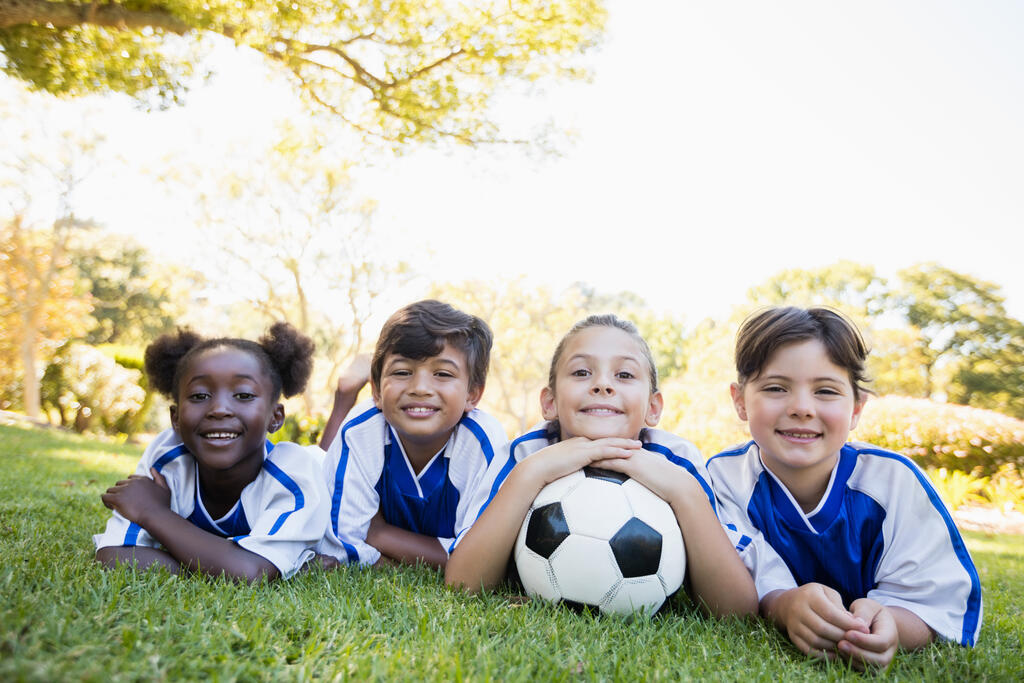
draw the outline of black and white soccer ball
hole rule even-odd
[[[539,492],[524,520],[515,545],[514,556],[520,578],[528,594],[545,599],[592,606],[604,613],[627,615],[637,612],[652,614],[682,585],[686,565],[685,550],[680,529],[673,511],[667,503],[638,482],[620,473],[588,467],[551,483]]]

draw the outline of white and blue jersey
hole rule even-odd
[[[762,463],[757,445],[752,442],[709,459],[708,468],[719,501],[736,523],[758,530],[784,561],[791,576],[778,578],[779,587],[817,582],[837,590],[847,607],[854,600],[865,597],[887,606],[902,607],[917,615],[942,638],[973,646],[981,625],[982,600],[979,576],[951,516],[922,471],[907,457],[863,444],[846,444],[840,451],[828,487],[816,508],[805,513],[782,482]]]
[[[783,566],[781,561],[764,543],[758,534],[745,534],[720,513],[703,458],[698,449],[692,442],[666,431],[652,428],[646,428],[641,431],[639,438],[644,449],[662,455],[671,462],[683,468],[696,479],[721,523],[727,535],[746,562],[756,561],[768,565],[776,564]],[[477,506],[474,521],[481,514],[500,489],[508,475],[516,464],[545,447],[558,442],[559,438],[552,422],[542,422],[520,437],[511,442],[504,450],[501,458],[492,465],[482,490],[486,495]]]
[[[171,493],[170,509],[203,530],[227,539],[271,562],[284,578],[291,577],[314,553],[314,549],[323,536],[328,522],[329,501],[322,477],[322,453],[317,447],[305,447],[289,442],[274,444],[266,442],[263,466],[256,478],[244,488],[237,503],[222,517],[215,519],[208,513],[203,502],[197,463],[173,429],[168,429],[156,437],[144,453],[134,473],[148,478],[152,467],[165,478]],[[143,528],[114,511],[103,533],[93,536],[96,548],[115,546],[136,546],[161,547],[159,542]]]
[[[368,401],[353,409],[328,449],[324,464],[324,474],[331,497],[330,524],[319,550],[343,561],[373,564],[380,558],[380,552],[365,542],[370,522],[379,510],[387,523],[418,534],[435,537],[447,552],[451,552],[457,539],[475,518],[469,514],[481,497],[479,488],[492,461],[506,442],[505,432],[496,419],[476,409],[463,416],[445,446],[416,474],[399,439],[378,408]]]

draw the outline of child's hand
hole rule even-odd
[[[889,609],[875,601],[867,598],[863,598],[853,601],[850,610],[853,615],[866,623],[869,628],[868,634],[857,630],[848,631],[838,643],[838,649],[843,657],[849,659],[854,668],[862,671],[869,667],[884,668],[888,666],[896,652],[899,642],[899,633],[893,614]]]
[[[105,506],[118,512],[128,520],[145,527],[144,521],[153,511],[169,510],[171,497],[169,488],[164,477],[153,468],[150,468],[151,478],[133,474],[127,479],[118,481],[114,486],[109,488],[105,494],[101,495],[101,499]]]
[[[816,583],[809,583],[783,592],[775,598],[768,611],[774,620],[784,627],[791,641],[803,652],[819,658],[836,659],[835,650],[839,642],[849,637],[852,632],[869,633],[868,624],[844,608],[839,594],[832,588]]]
[[[670,504],[674,496],[704,495],[697,480],[682,467],[674,464],[662,455],[639,448],[630,458],[617,458],[593,463],[595,466],[623,473],[639,482]]]
[[[343,370],[338,379],[337,386],[337,392],[340,394],[355,396],[366,385],[370,378],[370,356],[367,354],[358,354],[353,359],[349,365]]]
[[[641,452],[641,441],[621,438],[605,438],[593,440],[582,437],[575,437],[544,448],[524,460],[521,464],[532,470],[533,474],[540,480],[541,487],[593,463],[601,462],[603,466],[616,460],[632,458],[636,453]]]

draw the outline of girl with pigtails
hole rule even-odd
[[[278,321],[257,342],[234,338],[204,339],[187,329],[159,337],[146,349],[145,366],[151,385],[171,399],[170,426],[148,446],[134,474],[109,488],[101,500],[113,513],[103,533],[95,536],[96,560],[109,568],[126,562],[142,569],[161,565],[174,574],[189,571],[250,581],[290,577],[310,559],[328,524],[330,504],[321,470],[322,450],[290,443],[271,444],[266,437],[281,427],[285,411],[279,399],[301,393],[312,371],[313,342],[289,324]]]

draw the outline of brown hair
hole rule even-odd
[[[434,300],[423,300],[406,306],[394,313],[384,325],[377,342],[371,362],[371,377],[374,385],[379,387],[385,358],[393,353],[415,360],[419,360],[439,355],[447,342],[465,353],[470,372],[469,388],[483,387],[486,381],[493,338],[492,330],[482,319],[458,310],[449,304]]]
[[[862,336],[854,323],[836,310],[820,307],[806,309],[795,307],[772,307],[755,312],[744,321],[737,334],[735,361],[740,386],[757,377],[778,349],[792,343],[815,339],[823,344],[830,359],[834,364],[847,370],[854,393],[854,399],[859,400],[861,392],[871,393],[864,385],[868,380],[865,370],[865,362],[868,351]]]
[[[576,334],[588,328],[601,326],[615,328],[626,332],[637,342],[648,365],[650,380],[650,386],[652,395],[658,391],[658,374],[653,355],[647,343],[632,322],[620,318],[613,314],[591,315],[575,324],[561,339],[555,349],[549,370],[548,389],[555,392],[555,382],[557,371],[557,365],[564,352],[568,341]]]

